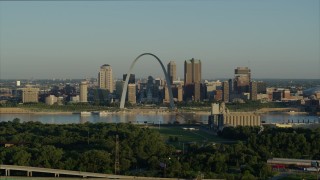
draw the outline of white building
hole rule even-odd
[[[84,81],[80,83],[80,97],[79,101],[82,102],[87,102],[87,97],[88,89],[87,91],[88,85],[86,81]]]
[[[58,102],[58,98],[56,96],[52,95],[49,96],[45,98],[45,103],[48,105],[52,105]]]

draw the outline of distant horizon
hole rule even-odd
[[[202,63],[202,75],[203,79],[233,78],[235,67],[241,66],[250,67],[253,79],[261,79],[265,77],[273,79],[320,79],[320,0],[284,0],[254,1],[250,0],[232,1],[164,1],[158,1],[12,1],[0,1],[0,79],[33,79],[82,79],[97,77],[100,66],[104,64],[110,64],[115,78],[121,78],[128,70],[133,60],[139,55],[146,52],[154,54],[160,58],[165,66],[172,60],[176,62],[177,68],[177,77],[183,78],[183,62],[192,58],[200,59]],[[150,75],[154,77],[163,77],[162,69],[153,57],[145,56],[138,61],[133,71],[138,77],[144,77]]]

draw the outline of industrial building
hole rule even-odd
[[[248,112],[231,112],[226,108],[225,103],[217,104],[219,103],[213,103],[211,107],[211,115],[210,115],[208,120],[210,128],[213,129],[221,130],[225,127],[230,126],[234,127],[239,126],[261,126],[261,120],[259,115],[254,113]]]

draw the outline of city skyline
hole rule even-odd
[[[97,72],[102,64],[109,64],[113,67],[114,79],[120,79],[129,67],[133,59],[142,53],[147,52],[154,53],[166,64],[173,60],[177,67],[177,77],[183,78],[183,61],[193,59],[200,59],[203,65],[202,74],[203,79],[209,79],[232,78],[234,67],[249,67],[252,71],[252,77],[256,78],[305,79],[316,79],[320,77],[319,1],[314,0],[306,1],[299,0],[293,1],[278,1],[202,1],[198,2],[164,1],[149,2],[141,1],[126,1],[116,2],[112,1],[78,2],[14,2],[0,1],[0,79],[53,79],[74,79],[97,78]],[[133,71],[136,77],[146,77],[150,75],[157,77],[163,77],[162,73],[157,64],[149,57],[143,57],[143,62],[139,62]]]

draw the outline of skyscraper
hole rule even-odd
[[[257,89],[258,83],[256,82],[250,82],[250,99],[253,100],[257,100]]]
[[[114,86],[113,83],[113,75],[111,66],[107,64],[101,65],[98,77],[99,88],[107,90],[109,90],[110,93],[113,93]]]
[[[136,104],[136,84],[128,84],[128,102],[132,104]]]
[[[135,84],[135,74],[130,74],[129,80],[128,83],[131,84]],[[125,81],[127,76],[127,74],[123,74],[123,81]]]
[[[167,85],[165,85],[164,88],[164,97],[163,102],[165,103],[169,103],[170,102],[169,93]]]
[[[80,83],[80,102],[87,102],[87,95],[88,91],[87,88],[88,86],[86,81],[84,81]]]
[[[229,95],[233,93],[234,92],[233,85],[233,79],[229,79],[228,81],[229,87]]]
[[[184,81],[185,85],[199,82],[200,84],[201,80],[201,72],[202,74],[201,67],[201,61],[199,60],[195,60],[193,57],[191,60],[187,61],[185,61],[184,66]]]
[[[189,100],[200,101],[201,99],[201,75],[201,61],[199,60],[195,60],[193,57],[191,60],[187,61],[185,61],[184,66],[184,98],[185,100]]]
[[[173,81],[175,81],[177,79],[176,76],[176,63],[174,61],[170,61],[167,66],[167,72],[169,76],[169,77],[172,85]]]
[[[196,101],[201,101],[201,83],[199,82],[195,82],[194,85],[194,93],[193,100]]]
[[[223,95],[223,100],[225,103],[229,102],[229,95],[230,91],[228,90],[230,90],[229,83],[228,81],[224,81],[223,83],[222,81]]]
[[[178,85],[177,88],[177,100],[178,102],[182,102],[183,98],[183,93],[182,86]]]
[[[237,69],[235,69],[234,86],[234,88],[235,92],[240,93],[247,93],[249,92],[249,88],[251,79],[251,70],[247,67],[237,67]]]

